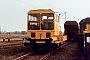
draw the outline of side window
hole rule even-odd
[[[60,16],[56,15],[56,22],[59,22],[59,17]]]

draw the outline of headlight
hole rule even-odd
[[[51,36],[51,35],[48,31],[46,34],[46,38],[50,38]]]
[[[31,32],[31,38],[35,38],[35,33],[33,32]]]

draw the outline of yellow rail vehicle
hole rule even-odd
[[[27,34],[29,38],[27,40],[30,42],[26,42],[26,40],[24,44],[26,45],[29,44],[30,46],[38,44],[60,44],[61,40],[62,40],[61,37],[62,37],[60,33],[60,19],[59,21],[60,15],[54,12],[53,10],[49,9],[40,9],[36,10],[30,10],[27,14]]]

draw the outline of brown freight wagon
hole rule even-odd
[[[78,23],[75,21],[66,21],[64,25],[64,30],[65,28],[64,34],[67,35],[67,40],[70,41],[76,40],[74,39],[76,38],[78,31],[79,33],[78,29],[79,31],[78,27]]]

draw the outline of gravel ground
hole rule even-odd
[[[27,53],[30,51],[30,47],[20,46],[12,46],[10,47],[0,48],[0,60],[13,60],[18,57]]]
[[[52,55],[48,58],[46,59],[49,60],[85,60],[85,57],[84,59],[83,55],[80,50],[77,44],[78,43],[72,43],[68,45],[63,47],[64,48],[62,48],[56,53]]]

